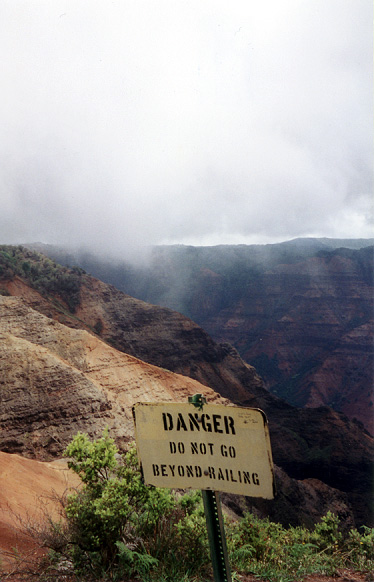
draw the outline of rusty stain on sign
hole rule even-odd
[[[139,459],[142,467],[145,483],[159,487],[205,489],[269,499],[274,498],[274,475],[267,419],[264,413],[258,409],[205,404],[201,411],[186,403],[138,403],[133,408],[135,424],[135,433]]]

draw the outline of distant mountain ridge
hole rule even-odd
[[[120,261],[103,260],[89,254],[73,255],[57,249],[48,248],[46,252],[66,264],[78,264],[89,272],[126,293],[150,303],[170,308],[186,315],[201,326],[216,342],[230,343],[245,361],[256,368],[269,390],[297,406],[313,406],[328,405],[362,422],[374,434],[373,355],[374,239],[327,239],[305,238],[269,245],[222,245],[213,247],[163,246],[152,249],[149,261],[138,266]]]

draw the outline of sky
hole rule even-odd
[[[125,256],[148,244],[245,244],[277,242],[303,236],[360,238],[373,237],[372,32],[372,0],[41,0],[0,0],[0,52],[2,56],[0,103],[0,244],[36,242],[81,247]]]

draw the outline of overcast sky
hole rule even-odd
[[[76,244],[125,254],[143,244],[175,243],[202,244],[275,242],[300,236],[373,237],[372,148],[372,0],[0,0],[1,89],[0,94],[0,243],[39,242],[58,244]]]

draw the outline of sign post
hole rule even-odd
[[[202,490],[202,494],[211,556],[214,578],[215,582],[231,582],[231,574],[228,556],[221,505],[218,491]],[[188,402],[203,411],[203,405],[206,404],[206,399],[200,394],[196,394],[188,398]]]
[[[218,491],[202,490],[203,499],[210,549],[214,578],[215,582],[231,582],[231,575],[229,562],[228,558],[223,519],[219,495]]]
[[[184,489],[189,488],[202,490],[215,582],[231,582],[222,515],[218,491],[269,499],[274,497],[274,476],[269,434],[266,415],[259,409],[207,404],[205,398],[199,393],[188,399],[190,403],[137,403],[133,408],[138,455],[145,483],[159,487]]]

